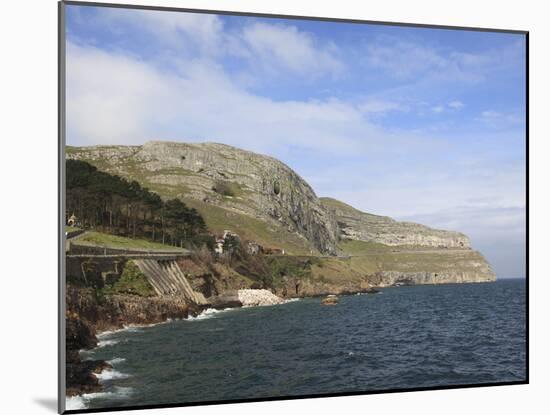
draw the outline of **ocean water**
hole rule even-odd
[[[145,328],[125,330],[104,335],[98,348],[83,353],[83,357],[110,361],[114,369],[101,373],[100,380],[106,388],[103,392],[69,399],[70,408],[94,408],[135,405],[171,404],[205,401],[366,391],[514,381],[522,381],[526,378],[525,309],[525,280],[503,280],[495,283],[384,288],[380,294],[343,296],[337,306],[322,306],[318,298],[304,299],[276,306],[210,311],[194,319],[177,321]]]

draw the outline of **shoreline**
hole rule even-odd
[[[81,358],[81,353],[89,352],[101,347],[105,347],[109,345],[101,345],[101,341],[110,335],[134,329],[139,329],[148,328],[170,323],[176,321],[192,321],[205,319],[212,315],[241,308],[265,307],[268,306],[280,305],[311,298],[311,299],[324,297],[329,294],[323,293],[314,295],[307,295],[296,297],[277,297],[281,300],[280,302],[265,304],[252,304],[236,306],[228,304],[228,306],[223,308],[210,306],[206,307],[193,307],[189,309],[187,315],[181,318],[173,318],[169,317],[162,321],[141,324],[137,323],[130,323],[121,327],[116,325],[109,327],[106,325],[101,325],[106,329],[100,330],[94,329],[92,334],[97,341],[94,347],[84,348],[78,350],[78,357]],[[104,388],[100,381],[98,374],[105,370],[113,370],[112,365],[106,360],[97,361],[88,359],[79,361],[81,365],[88,365],[92,362],[95,362],[95,366],[89,370],[89,375],[93,376],[97,381],[97,387],[91,390],[86,390],[83,388],[77,393],[67,393],[65,400],[69,399],[105,393]],[[490,283],[495,281],[477,281],[479,282],[459,283],[427,284],[416,284],[396,286],[391,286],[369,287],[377,289],[398,288],[417,286],[435,285],[454,285]],[[338,294],[338,296],[345,296],[375,294],[369,290],[364,290],[346,291]],[[98,373],[98,368],[102,368]],[[199,316],[206,316],[202,318]]]
[[[131,329],[140,329],[149,328],[170,323],[177,321],[195,321],[209,318],[217,314],[242,308],[268,307],[287,304],[293,302],[298,301],[302,298],[293,298],[285,299],[283,298],[281,302],[273,304],[253,305],[245,305],[238,307],[228,307],[221,309],[206,307],[194,315],[188,314],[187,318],[169,318],[163,321],[159,322],[144,324],[133,324],[127,325],[121,328],[110,329],[99,331],[94,334],[98,341],[95,347],[82,349],[77,352],[80,359],[82,355],[100,348],[109,346],[109,344],[101,345],[101,339],[107,338],[111,335],[127,331],[131,333]],[[113,367],[114,361],[120,358],[113,357],[112,359],[108,360],[85,359],[80,361],[83,365],[95,363],[94,369],[90,370],[90,375],[97,379],[99,385],[99,389],[87,392],[71,394],[66,394],[65,399],[68,407],[67,401],[73,401],[73,409],[86,409],[86,401],[98,396],[105,396],[113,393],[104,390],[104,385],[100,382],[103,380],[101,374],[107,371],[112,371],[116,377],[117,372],[124,376],[128,376],[119,372]],[[97,368],[101,368],[98,372]],[[199,316],[206,316],[202,318]]]

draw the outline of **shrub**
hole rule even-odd
[[[130,294],[145,297],[150,297],[156,294],[146,277],[132,261],[128,261],[125,266],[121,277],[111,286],[106,289],[106,294]]]
[[[219,194],[223,195],[224,196],[231,196],[231,197],[235,196],[235,192],[233,188],[230,183],[222,181],[217,181],[212,189],[213,190]]]
[[[192,252],[192,260],[196,263],[201,263],[208,266],[212,266],[214,261],[214,259],[211,251],[206,245],[202,245],[202,247]]]

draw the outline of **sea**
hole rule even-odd
[[[67,398],[67,409],[101,408],[267,398],[339,393],[349,393],[522,381],[526,380],[526,288],[524,279],[503,279],[493,283],[408,286],[386,288],[375,294],[341,296],[336,306],[320,305],[320,298],[306,298],[279,305],[221,310],[207,310],[195,318],[168,322],[149,327],[129,328],[100,335],[99,347],[82,353],[82,359],[103,359],[114,367],[98,375],[105,391]]]

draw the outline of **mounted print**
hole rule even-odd
[[[527,32],[236,13],[61,2],[60,7],[60,413],[145,408],[527,383],[526,173],[527,169]]]

